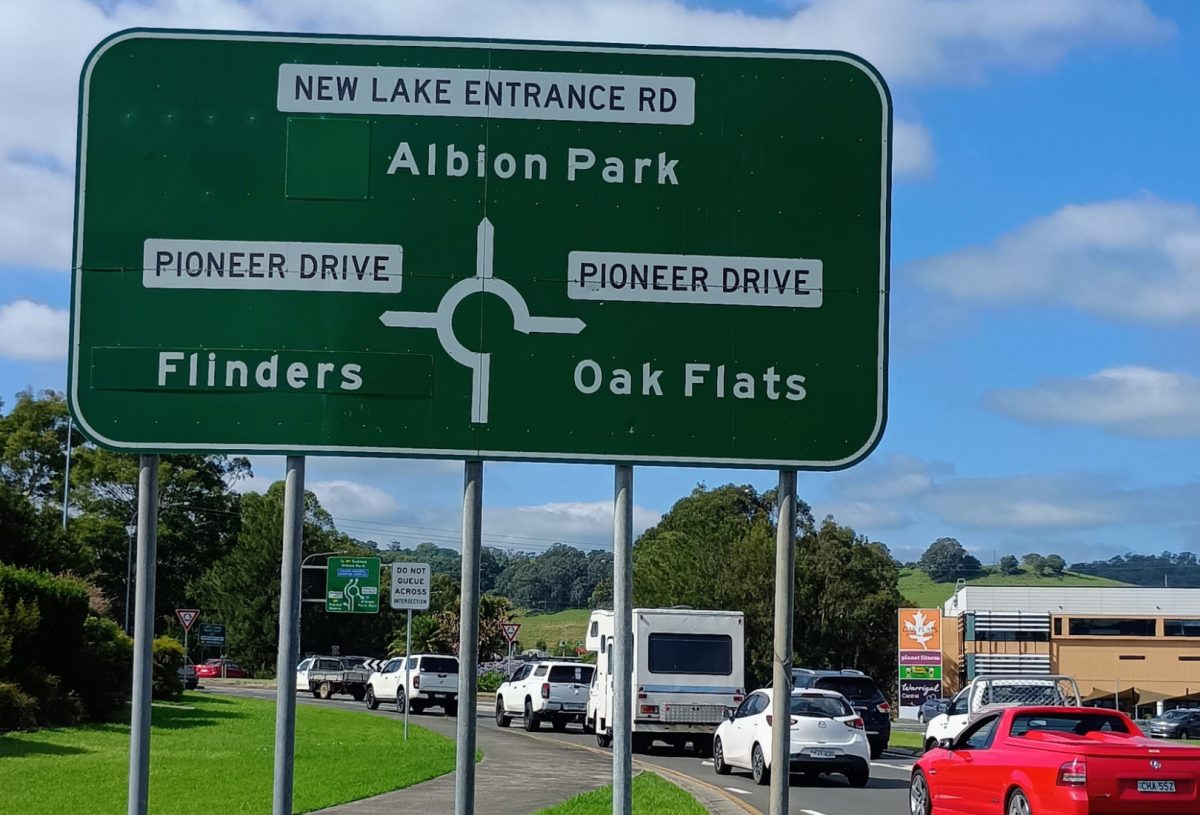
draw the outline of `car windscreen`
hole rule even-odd
[[[656,633],[648,637],[648,668],[651,673],[671,674],[731,675],[733,669],[732,648],[732,639],[729,635]]]
[[[1167,720],[1182,720],[1187,718],[1192,715],[1192,711],[1178,710],[1173,710],[1165,713],[1161,716],[1162,719]]]
[[[1125,733],[1129,732],[1123,719],[1114,715],[1094,712],[1082,713],[1026,714],[1019,714],[1013,717],[1010,732],[1011,736],[1021,737],[1031,732],[1044,731],[1082,735],[1094,732],[1108,732]]]
[[[458,673],[459,667],[456,659],[445,657],[425,657],[420,660],[419,672],[444,673]]]
[[[815,695],[793,695],[791,702],[791,713],[794,715],[821,718],[829,718],[849,716],[854,715],[853,711],[843,700],[836,697]]]
[[[827,676],[818,678],[814,684],[821,689],[833,691],[840,693],[852,702],[865,702],[872,703],[883,699],[882,694],[869,677],[832,677]]]
[[[594,669],[592,666],[580,665],[574,666],[565,665],[561,666],[551,666],[548,676],[548,682],[561,682],[590,683]]]

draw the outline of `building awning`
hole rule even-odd
[[[1145,705],[1182,697],[1174,697],[1170,694],[1158,692],[1131,686],[1118,691],[1114,688],[1105,689],[1095,688],[1080,700],[1085,703],[1107,700],[1111,700],[1116,696],[1123,705]],[[1200,694],[1192,694],[1192,696],[1200,698]]]
[[[1173,698],[1171,694],[1146,690],[1139,688],[1134,688],[1138,696],[1136,704],[1143,705],[1155,703],[1163,701]]]
[[[1200,703],[1200,690],[1182,695],[1179,695],[1167,697],[1169,701],[1180,703]]]

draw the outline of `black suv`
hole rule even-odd
[[[838,692],[846,698],[857,713],[863,718],[871,750],[871,759],[879,759],[889,742],[891,729],[889,704],[873,680],[860,671],[847,669],[839,671],[797,668],[792,671],[794,688],[814,688]]]

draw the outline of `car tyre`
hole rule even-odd
[[[531,702],[527,699],[524,705],[522,725],[526,732],[534,732],[540,729],[540,723],[532,709]]]
[[[363,701],[365,696],[365,691],[358,689],[351,691],[351,695],[355,702],[359,702]]]
[[[607,749],[611,748],[612,742],[612,735],[611,731],[596,729],[595,733],[596,737],[597,745],[601,748]]]
[[[882,756],[887,744],[876,742],[872,742],[870,745],[870,756],[872,760],[877,760]]]
[[[364,699],[367,709],[373,711],[379,708],[379,702],[374,693],[373,688],[369,687],[368,686]]]
[[[496,702],[495,717],[496,726],[500,728],[506,728],[510,726],[511,722],[511,717],[506,714],[502,698],[498,697]]]
[[[910,787],[910,815],[931,815],[932,808],[930,791],[926,777],[922,771],[918,770],[911,776]]]
[[[1006,810],[1007,815],[1031,815],[1031,809],[1027,798],[1024,792],[1017,788],[1010,794]]]
[[[317,690],[317,695],[319,699],[326,700],[330,699],[333,694],[332,685],[328,682],[321,682]]]
[[[730,774],[732,768],[724,761],[723,746],[719,737],[715,737],[713,742],[712,749],[713,766],[716,774],[721,775],[726,775]]]
[[[763,786],[768,785],[770,781],[770,770],[766,765],[765,758],[761,746],[756,743],[753,747],[751,761],[751,772],[753,780],[756,785]]]
[[[407,705],[407,698],[404,690],[398,690],[396,698],[396,712],[402,714],[406,711]]]
[[[443,706],[444,714],[449,717],[456,717],[458,714],[458,704],[456,700],[452,702],[448,702]]]
[[[712,756],[714,747],[714,741],[712,737],[699,736],[692,740],[692,748],[695,755],[701,758],[708,758]]]
[[[845,775],[851,787],[861,788],[866,787],[869,781],[869,768],[864,767],[851,769]]]

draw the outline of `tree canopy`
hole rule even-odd
[[[957,539],[950,537],[943,537],[936,540],[923,554],[918,562],[918,568],[927,573],[933,582],[950,582],[962,578],[969,579],[978,575],[982,567],[978,559],[968,553]]]

